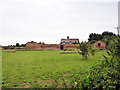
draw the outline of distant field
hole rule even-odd
[[[62,87],[73,86],[70,84],[74,84],[76,80],[77,77],[78,79],[83,77],[82,74],[88,70],[91,66],[96,64],[99,63],[103,56],[100,54],[104,52],[98,52],[96,55],[97,56],[89,56],[88,60],[82,60],[82,56],[78,54],[59,54],[60,51],[17,51],[14,53],[9,53],[5,51],[2,51],[2,69],[3,87],[13,88],[12,87],[22,88],[20,87],[27,88],[43,88],[47,87],[48,88],[55,87],[59,88]]]

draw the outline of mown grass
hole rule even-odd
[[[11,88],[14,87],[33,88],[49,88],[56,87],[54,88],[68,87],[68,86],[70,87],[74,85],[76,81],[76,78],[82,78],[83,76],[82,74],[89,70],[90,67],[98,63],[103,59],[102,54],[103,52],[97,52],[95,56],[89,55],[88,60],[84,60],[82,59],[82,55],[76,54],[62,54],[58,53],[61,51],[17,51],[14,53],[9,53],[5,51],[2,51],[2,75],[3,81],[2,83],[3,87]]]

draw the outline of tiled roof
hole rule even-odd
[[[63,40],[80,40],[78,39],[60,39]]]

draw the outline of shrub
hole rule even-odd
[[[100,50],[96,48],[92,48],[89,50],[92,55],[95,55],[96,52]]]
[[[67,51],[67,49],[62,50],[65,51]]]
[[[15,53],[17,51],[15,50],[7,50],[8,53]]]
[[[86,42],[81,42],[79,45],[78,50],[79,48],[82,52],[83,59],[86,59],[87,60],[88,53],[88,49],[87,44]]]
[[[88,73],[87,71],[88,76],[87,74],[87,80],[86,78],[82,80],[82,84],[83,88],[93,88],[98,89],[96,88],[101,89],[119,89],[120,87],[120,59],[119,54],[120,56],[119,52],[120,50],[119,46],[120,48],[120,41],[119,43],[120,38],[118,38],[118,43],[117,40],[115,44],[113,49],[112,47],[112,50],[109,50],[108,54],[112,57],[107,57],[104,55],[102,56],[106,59],[100,64],[98,64],[92,67],[89,71]]]
[[[77,51],[61,51],[60,54],[72,54],[79,53]]]
[[[17,84],[12,85],[15,87],[20,86]]]
[[[117,61],[113,63],[111,63],[111,60],[106,60],[101,63],[103,64],[99,64],[97,65],[92,67],[89,72],[88,75],[87,79],[84,79],[82,82],[82,83],[85,89],[86,87],[89,88],[87,87],[96,88],[100,88],[98,89],[102,88],[102,89],[106,88],[110,89],[115,88],[117,88],[117,90],[120,85],[120,73],[118,68],[120,67],[116,67],[119,65]],[[116,58],[112,59],[114,58],[111,59],[116,60]]]
[[[69,49],[69,51],[75,51],[73,49]]]
[[[82,51],[80,50],[77,51],[79,52],[77,53],[82,54]]]
[[[99,49],[100,51],[104,51],[106,49]]]
[[[1,88],[7,88],[7,85],[5,84],[1,86],[3,87]]]

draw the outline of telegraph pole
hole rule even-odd
[[[120,0],[118,3],[118,27],[117,28],[118,36],[120,36]]]
[[[120,36],[120,27],[117,27],[118,36]]]

